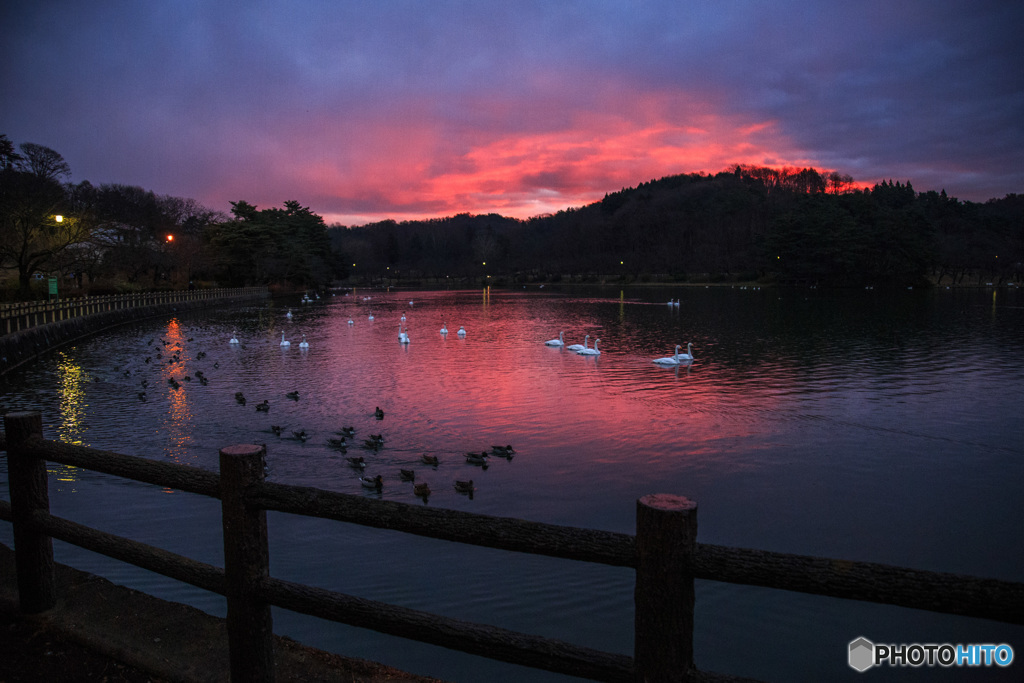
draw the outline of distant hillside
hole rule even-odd
[[[1017,278],[1024,277],[1024,197],[1014,195],[980,204],[961,201],[933,191],[917,193],[909,183],[885,182],[865,190],[854,189],[852,177],[806,169],[778,170],[759,167],[738,167],[715,175],[692,174],[671,176],[608,194],[601,202],[523,221],[495,215],[461,215],[440,219],[400,222],[388,221],[352,228],[333,226],[328,231],[334,248],[358,280],[382,278],[401,279],[491,278],[495,282],[586,280],[646,281],[652,279],[716,281],[810,282],[829,285],[886,285],[962,281],[966,278]]]

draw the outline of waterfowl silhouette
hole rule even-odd
[[[400,479],[403,481],[414,481],[415,477],[415,471],[408,469],[400,469]]]
[[[439,464],[439,457],[425,454],[421,456],[421,460],[424,464],[436,466]]]
[[[382,420],[384,417],[384,411],[378,406],[375,411],[375,418],[378,420]]]
[[[474,489],[473,480],[456,480],[454,483],[455,490],[462,493],[471,493]]]
[[[423,498],[427,498],[431,492],[428,484],[424,482],[425,483],[420,483],[414,484],[414,494],[419,497]]]
[[[347,461],[350,466],[357,469],[361,469],[365,468],[365,459],[361,456],[357,456],[355,457],[348,457]]]
[[[361,477],[360,481],[363,487],[377,489],[378,491],[382,489],[383,485],[383,480],[381,475],[377,475],[371,478]]]
[[[515,451],[511,445],[507,445],[505,446],[492,446],[492,452],[493,454],[505,457],[510,457],[515,454]]]
[[[269,401],[265,399],[262,403],[256,406],[256,410],[262,412],[269,412],[270,407],[269,405]]]
[[[290,399],[295,401],[299,400],[300,396],[298,391],[296,390],[286,393],[286,397]]]

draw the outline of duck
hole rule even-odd
[[[285,338],[285,334],[282,330],[281,338],[282,337],[280,344],[280,346],[285,347],[290,346],[290,341],[289,341]]]
[[[544,342],[545,345],[555,347],[560,347],[564,346],[564,332],[560,332],[558,339],[552,339]]]
[[[364,440],[364,448],[370,449],[375,451],[380,449],[383,445],[383,441],[371,438]]]
[[[147,396],[145,391],[139,391],[137,394],[139,400],[144,402],[147,400]]]
[[[232,335],[232,336],[229,341],[229,344],[233,344],[235,345],[239,344],[239,341],[236,335],[236,331],[233,330]]]
[[[466,335],[466,331],[464,327],[460,326],[459,330],[457,331],[457,335],[460,337],[465,337]]]
[[[246,399],[244,396],[243,392],[240,391],[235,393],[235,399],[239,404],[244,406],[246,403]]]
[[[345,437],[350,438],[354,436],[355,432],[354,427],[348,426],[350,427],[344,427],[340,430],[337,433]]]
[[[264,401],[256,406],[256,410],[260,412],[269,412],[270,407],[269,405],[269,401],[265,399]]]
[[[400,479],[403,481],[414,481],[415,477],[415,471],[408,469],[400,469]]]
[[[309,344],[306,339],[306,338],[304,334],[302,336],[302,340],[299,345],[300,348],[307,349],[309,348]]]
[[[299,430],[291,432],[295,438],[303,442],[305,442],[308,438],[308,436],[304,429]]]
[[[598,339],[595,339],[595,346],[592,348],[585,348],[577,352],[578,355],[599,355],[602,353],[598,348],[598,344],[600,341],[599,337]]]
[[[436,467],[439,463],[439,457],[430,455],[424,453],[421,457],[421,462],[428,465],[432,465]]]
[[[365,468],[365,459],[361,456],[357,456],[355,457],[348,457],[347,461],[350,466],[357,469],[361,469]]]
[[[454,483],[455,490],[462,493],[471,493],[474,489],[473,480],[456,480]]]
[[[329,437],[326,444],[333,448],[343,450],[347,449],[347,440],[343,437],[339,438],[335,437]]]
[[[466,454],[466,462],[475,465],[482,465],[486,467],[488,454],[484,452],[479,453],[471,452]]]
[[[300,396],[298,391],[296,390],[297,391],[293,391],[286,393],[286,397],[290,399],[295,401],[299,400]]]
[[[384,412],[379,406],[377,407],[376,407],[374,415],[377,420],[382,420],[384,417]]]
[[[414,494],[419,497],[423,498],[427,498],[431,492],[428,484],[424,482],[425,483],[420,483],[414,484]]]
[[[589,335],[586,334],[584,344],[574,344],[565,348],[568,350],[578,352],[585,348],[587,348],[587,344],[589,340]]]
[[[510,457],[515,454],[515,451],[511,445],[504,446],[492,446],[492,453],[499,456]]]
[[[280,437],[282,433],[283,429],[281,426],[277,425],[272,425],[271,430],[276,436]]]
[[[381,490],[383,486],[383,480],[381,475],[377,475],[371,478],[365,477],[360,477],[360,482],[364,488],[370,488],[378,490]]]
[[[442,335],[446,335],[448,334],[448,330],[445,323],[443,321],[441,329],[440,330],[440,334]]]

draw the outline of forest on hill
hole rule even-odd
[[[964,202],[938,191],[916,192],[910,183],[888,181],[858,189],[850,176],[814,170],[739,166],[720,173],[675,175],[613,192],[592,204],[522,221],[490,213],[401,222],[389,220],[356,227],[327,226],[323,218],[294,200],[263,210],[243,200],[233,202],[230,215],[208,209],[191,199],[162,196],[137,186],[64,182],[71,170],[59,152],[30,142],[17,146],[0,134],[0,294],[7,299],[46,296],[42,279],[57,279],[62,294],[101,293],[172,287],[265,285],[295,289],[325,288],[337,283],[411,285],[553,282],[712,282],[811,283],[825,286],[957,284],[1024,280],[1024,196],[1015,194],[981,203]]]
[[[329,227],[333,249],[355,265],[354,274],[401,280],[466,278],[516,282],[555,281],[750,281],[831,285],[921,285],[930,282],[961,283],[976,278],[1019,281],[1024,273],[1024,196],[1012,195],[983,203],[964,202],[935,191],[917,193],[909,183],[887,181],[863,190],[852,187],[852,178],[807,169],[784,170],[739,166],[723,173],[675,175],[611,193],[595,204],[521,221],[492,214],[405,222],[385,221],[353,228]]]

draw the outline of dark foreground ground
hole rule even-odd
[[[0,683],[85,681],[175,683],[229,680],[225,622],[192,607],[165,601],[115,584],[96,576],[58,564],[58,606],[42,615],[26,617],[19,614],[13,551],[0,543]],[[368,661],[342,657],[306,647],[288,638],[278,638],[275,647],[276,677],[278,681],[335,681],[345,683],[441,683],[436,679],[422,678]]]

